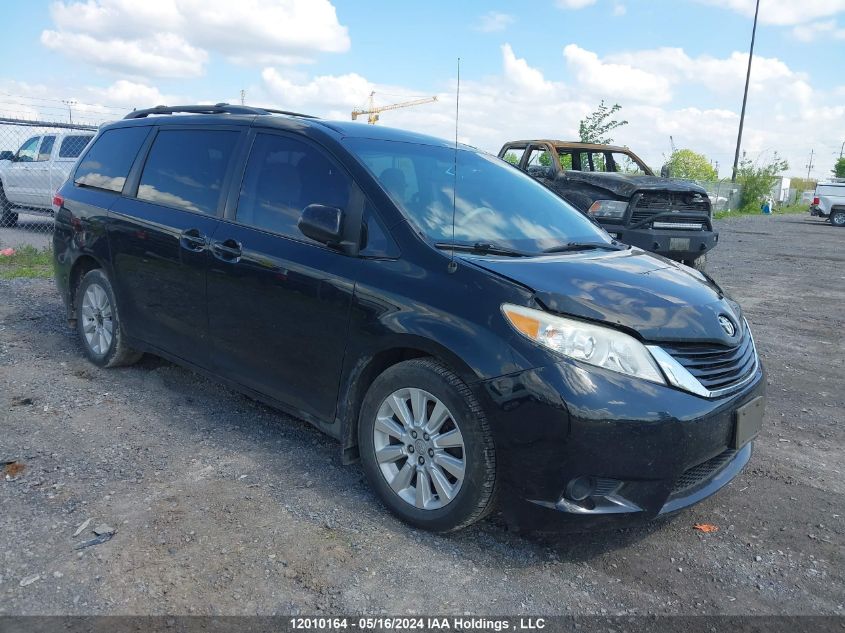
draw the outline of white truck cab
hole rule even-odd
[[[830,182],[818,183],[810,210],[811,215],[823,217],[827,217],[832,225],[841,227],[845,226],[845,179],[835,179]]]
[[[96,133],[92,130],[63,129],[30,136],[15,153],[5,152],[5,160],[0,160],[0,226],[14,226],[18,219],[18,211],[40,214],[52,214],[52,205],[53,194],[67,178],[80,154]]]

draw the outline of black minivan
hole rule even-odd
[[[493,155],[418,134],[359,124],[332,122],[292,113],[222,104],[145,109],[101,129],[56,197],[54,248],[57,282],[88,359],[102,367],[126,365],[148,352],[217,377],[246,394],[307,420],[340,441],[344,463],[359,459],[373,488],[391,511],[415,526],[442,532],[463,528],[498,508],[513,525],[528,529],[620,525],[671,513],[706,498],[735,477],[748,461],[763,418],[764,373],[743,312],[707,275],[620,243],[533,179]]]

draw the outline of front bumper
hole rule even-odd
[[[688,507],[715,493],[735,477],[751,458],[751,442],[734,450],[735,410],[765,392],[762,367],[742,391],[720,399],[705,399],[680,390],[565,361],[556,365],[491,380],[483,384],[497,447],[501,509],[509,523],[524,529],[586,529],[643,523]],[[580,478],[594,483],[594,492],[587,498],[576,502],[567,487]]]
[[[718,241],[718,233],[714,231],[641,228],[628,229],[619,226],[613,227],[607,225],[605,229],[617,235],[619,240],[623,242],[677,261],[690,261],[696,259],[715,247]]]

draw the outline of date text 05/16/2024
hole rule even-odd
[[[545,628],[546,623],[544,618],[523,617],[513,618],[492,618],[453,616],[429,617],[417,616],[407,617],[295,617],[288,621],[292,630],[332,631],[341,631],[347,629],[371,630],[418,631],[439,630],[476,631],[541,630]]]

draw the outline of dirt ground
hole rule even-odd
[[[0,484],[0,614],[250,614],[385,613],[510,614],[845,614],[845,475],[843,471],[845,250],[845,231],[806,216],[741,217],[720,222],[721,242],[710,258],[710,272],[745,308],[770,377],[765,426],[748,469],[721,493],[672,519],[641,529],[552,537],[511,534],[496,516],[457,535],[444,537],[413,530],[392,517],[368,489],[359,466],[340,466],[338,445],[312,428],[174,365],[149,357],[132,369],[100,370],[85,361],[73,333],[63,321],[60,300],[50,280],[0,282],[0,463],[15,461]],[[111,540],[79,550],[75,546],[94,537],[90,529],[104,523],[117,531]],[[707,534],[692,529],[693,523],[717,524],[718,532]],[[76,537],[76,528],[90,517],[91,523]]]

